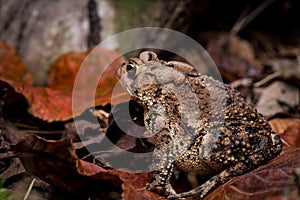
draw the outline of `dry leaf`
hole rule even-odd
[[[160,199],[163,200],[167,198],[160,196],[157,194],[149,191],[144,188],[145,189],[137,189],[132,186],[132,185],[124,183],[122,186],[122,188],[124,191],[122,194],[122,199],[125,200],[156,200]]]
[[[294,118],[273,118],[275,119],[271,119],[269,122],[272,128],[275,132],[279,134],[283,134],[289,127],[294,126],[299,126],[300,124],[300,119]]]
[[[230,82],[240,78],[251,77],[255,77],[259,76],[259,71],[253,66],[255,56],[254,51],[252,45],[248,42],[236,36],[231,36],[227,34],[224,34],[216,38],[209,40],[206,48],[212,58],[220,70],[223,78]]]
[[[11,47],[0,41],[0,80],[4,81],[9,80],[16,82],[22,85],[32,84],[33,80],[33,77],[31,73],[27,72],[25,68],[23,63],[15,50]]]
[[[284,82],[280,81],[276,81],[264,89],[260,98],[256,106],[259,112],[263,114],[264,116],[269,117],[273,116],[279,113],[289,113],[289,108],[295,107],[296,106],[300,104],[300,93],[299,88],[297,88]]]
[[[294,118],[280,119],[282,118],[277,118],[270,120],[270,122],[269,122],[275,132],[279,133],[281,137],[284,142],[283,143],[285,148],[300,147],[300,119]]]
[[[70,52],[60,57],[51,65],[49,79],[49,86],[53,89],[66,93],[70,93],[72,91],[74,82],[79,68],[82,63],[87,56],[89,54],[86,52]]]
[[[29,104],[29,112],[34,116],[49,122],[54,121],[63,121],[79,115],[89,107],[97,105],[103,105],[111,103],[112,93],[115,88],[115,93],[120,95],[114,98],[113,102],[118,103],[128,99],[121,87],[115,87],[117,82],[116,76],[115,76],[117,68],[124,62],[124,58],[117,52],[101,48],[97,48],[96,59],[93,60],[92,65],[88,66],[87,70],[82,70],[81,79],[83,80],[82,87],[78,90],[80,97],[80,103],[77,104],[76,110],[72,110],[72,96],[74,82],[77,77],[76,75],[88,53],[84,52],[83,53],[73,52],[64,55],[60,58],[52,65],[49,82],[49,87],[36,87],[32,86],[32,78],[31,74],[27,73],[22,62],[20,60],[14,49],[0,42],[0,80],[8,84],[18,93],[23,94]],[[94,75],[99,68],[105,69],[101,77],[94,77],[96,82],[100,78],[99,83],[94,86],[96,93],[91,95],[84,85],[90,83],[90,75]],[[11,95],[9,100],[11,101],[17,97],[17,95]],[[90,101],[91,99],[96,101],[88,104],[84,103]],[[112,60],[112,63],[108,62]]]
[[[15,149],[20,155],[21,160],[27,172],[33,174],[43,180],[67,192],[72,195],[75,195],[88,190],[88,186],[96,181],[98,181],[99,190],[105,183],[112,186],[112,190],[119,186],[121,182],[117,175],[112,173],[98,166],[79,160],[71,143],[71,140],[65,139],[66,140],[54,141],[46,140],[35,135],[28,135],[25,140],[21,141],[16,145]]]
[[[152,173],[132,173],[120,170],[108,169],[104,169],[99,166],[78,159],[72,146],[70,140],[52,141],[48,141],[34,135],[30,135],[23,141],[18,144],[16,150],[22,155],[21,160],[27,171],[28,171],[49,183],[64,190],[74,194],[79,191],[84,192],[93,193],[96,188],[101,193],[100,191],[107,193],[112,190],[116,190],[122,186],[123,191],[122,196],[124,200],[135,199],[163,199],[165,198],[147,190],[143,187],[152,180]],[[293,171],[300,167],[300,148],[291,148],[284,152],[277,158],[272,160],[267,164],[260,167],[246,174],[234,178],[230,181],[222,185],[205,198],[210,200],[221,199],[241,199],[245,200],[249,199],[267,199],[274,200],[279,196],[283,196],[288,186],[292,192],[295,188],[295,183],[291,182],[293,179]],[[110,185],[112,189],[102,188],[103,185]],[[178,186],[183,182],[178,182]],[[87,185],[90,187],[88,191]]]
[[[71,141],[67,139],[57,141],[47,140],[44,139],[35,135],[29,135],[15,146],[15,150],[20,156],[22,162],[27,172],[31,173],[50,184],[68,192],[71,195],[78,195],[80,192],[82,196],[92,193],[98,192],[103,193],[107,193],[110,191],[118,191],[123,183],[130,188],[134,188],[135,194],[130,194],[133,195],[144,197],[159,196],[144,189],[143,188],[147,182],[151,182],[152,177],[151,173],[140,173],[140,174],[112,169],[104,169],[97,165],[78,159]],[[128,193],[125,185],[125,191],[124,198],[125,200]]]
[[[282,199],[283,199],[286,189],[294,190],[296,187],[296,183],[289,181],[294,179],[293,170],[300,168],[300,148],[295,149],[291,149],[288,151],[284,152],[277,158],[271,161],[267,164],[260,167],[255,170],[241,176],[235,178],[219,187],[204,199],[211,200],[223,200],[228,199],[241,200],[264,199],[273,200],[278,199],[278,195]]]

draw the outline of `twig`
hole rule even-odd
[[[261,4],[254,10],[248,15],[246,16],[242,19],[237,21],[233,27],[230,32],[232,34],[230,35],[235,35],[240,31],[248,24],[257,16],[264,10],[272,3],[276,0],[268,0],[266,1],[265,1]]]
[[[36,180],[36,178],[34,178],[31,182],[27,191],[23,199],[23,200],[27,200],[32,190],[34,184]]]
[[[259,87],[271,81],[271,80],[275,80],[274,79],[279,77],[283,74],[279,71],[276,72],[271,74],[267,76],[263,79],[259,81],[254,84],[254,87]]]
[[[7,152],[5,153],[0,153],[0,160],[4,159],[8,159],[15,158],[19,156],[20,155],[14,152]]]

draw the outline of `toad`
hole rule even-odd
[[[155,140],[155,148],[153,154],[153,167],[156,173],[153,182],[145,186],[149,190],[164,195],[170,199],[181,198],[191,196],[203,198],[210,192],[222,184],[237,176],[244,174],[280,154],[282,147],[281,139],[271,128],[269,124],[258,111],[243,99],[239,92],[227,85],[206,75],[199,73],[196,68],[184,62],[159,60],[156,54],[150,51],[145,51],[140,54],[138,58],[131,58],[118,69],[117,76],[122,85],[127,91],[144,109],[144,121],[147,131],[146,135],[152,136]],[[170,179],[173,172],[174,166],[183,171],[197,174],[204,177],[209,177],[203,184],[189,191],[177,194],[170,184]]]

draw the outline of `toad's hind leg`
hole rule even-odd
[[[196,198],[198,197],[203,198],[210,192],[217,187],[231,179],[232,177],[236,176],[241,175],[253,169],[254,167],[255,166],[248,168],[250,167],[246,164],[242,162],[238,162],[222,171],[218,174],[214,176],[201,185],[187,192],[182,193],[178,194],[169,195],[167,199],[171,199],[182,198],[192,196]]]

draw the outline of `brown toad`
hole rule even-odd
[[[169,198],[181,198],[189,196],[198,196],[202,198],[214,189],[234,177],[245,173],[257,167],[266,161],[275,157],[281,152],[282,144],[279,136],[271,130],[270,124],[252,107],[242,98],[238,92],[226,85],[210,77],[201,74],[193,67],[185,63],[173,61],[167,62],[158,59],[154,52],[147,51],[141,53],[139,58],[132,58],[119,69],[117,75],[122,85],[135,100],[145,108],[144,122],[149,134],[156,140],[153,158],[153,164],[157,173],[153,182],[145,187],[150,190],[165,195]],[[190,191],[178,194],[173,190],[170,181],[174,166],[184,171],[198,174],[205,177],[210,177],[206,182]]]

